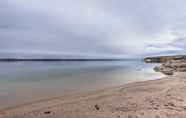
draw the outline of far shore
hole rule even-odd
[[[88,59],[84,58],[71,59],[67,59],[63,58],[65,59],[59,58],[0,58],[0,62],[14,62],[29,61],[39,61],[43,62],[41,61],[45,62],[60,61],[117,61],[128,60],[132,60],[134,59],[129,59],[115,58],[116,59],[112,58],[92,58],[94,59],[90,58],[91,59],[87,58]]]

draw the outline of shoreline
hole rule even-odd
[[[139,82],[129,83],[122,86],[108,88],[81,93],[72,94],[72,95],[55,98],[48,99],[30,103],[12,108],[6,109],[0,112],[3,116],[0,115],[0,118],[28,118],[32,117],[37,118],[61,118],[59,117],[68,118],[93,118],[91,117],[98,118],[114,118],[121,117],[132,118],[137,116],[139,118],[157,117],[159,116],[162,118],[166,118],[169,116],[166,114],[177,114],[177,116],[186,115],[186,101],[184,101],[186,97],[186,93],[184,96],[184,92],[180,92],[182,87],[186,86],[186,80],[185,82],[186,74],[184,73],[177,73],[179,74],[158,79]],[[173,92],[172,97],[166,92]],[[178,91],[175,94],[174,91]],[[185,106],[181,106],[182,103]],[[183,90],[186,92],[186,89]]]
[[[76,86],[71,86],[73,85],[72,83],[70,87],[67,84],[68,88],[63,87],[63,83],[61,84],[62,81],[57,80],[57,81],[51,77],[49,79],[51,80],[46,84],[47,83],[42,84],[38,84],[36,85],[32,83],[28,83],[31,81],[24,81],[27,83],[23,83],[24,84],[28,85],[28,87],[24,85],[22,86],[22,83],[18,86],[20,84],[14,84],[19,88],[11,87],[15,90],[8,89],[5,92],[6,88],[3,92],[3,89],[2,92],[0,96],[3,96],[0,102],[0,111],[6,108],[8,108],[14,106],[18,106],[24,104],[35,102],[42,100],[54,98],[58,97],[63,96],[70,93],[84,92],[98,90],[116,87],[119,86],[134,82],[142,81],[159,78],[164,74],[154,72],[151,65],[147,66],[143,66],[144,68],[141,67],[132,69],[131,70],[130,72],[125,74],[125,70],[119,68],[119,69],[115,70],[115,69],[104,72],[106,73],[98,72],[98,76],[94,74],[97,74],[97,69],[95,72],[94,70],[88,71],[91,73],[80,73],[83,75],[75,74],[72,76],[70,76],[70,79],[74,77],[75,82],[79,82],[75,79],[78,79],[82,81],[81,83],[88,83],[86,84],[81,86],[74,84]],[[2,93],[11,93],[8,91],[11,91],[18,92],[15,99],[14,94],[12,94],[8,95],[4,97]],[[37,82],[42,83],[46,81],[35,81],[34,79],[35,84]],[[8,85],[12,87],[10,85],[5,83],[4,85]],[[50,85],[49,88],[45,85]],[[86,80],[87,77],[90,80]],[[44,80],[48,78],[43,78]],[[77,76],[73,76],[75,75],[79,75]],[[40,85],[44,85],[44,86],[40,86]],[[89,83],[92,82],[94,83]],[[9,87],[4,87],[7,88]],[[30,91],[32,90],[33,92]]]
[[[6,110],[18,108],[22,106],[34,104],[32,103],[38,103],[46,101],[50,101],[51,100],[60,98],[73,96],[78,94],[82,94],[84,95],[92,93],[99,91],[112,89],[122,87],[127,85],[130,84],[141,82],[151,81],[160,79],[166,77],[166,76],[160,73],[156,73],[153,77],[148,78],[148,80],[144,79],[140,80],[135,80],[129,81],[123,84],[117,85],[113,85],[104,87],[92,88],[88,88],[85,90],[77,89],[79,90],[67,89],[60,93],[63,93],[59,95],[50,95],[46,97],[40,97],[37,99],[32,100],[22,103],[15,104],[11,105],[3,105],[6,107],[0,107],[0,112],[2,111],[6,111]]]
[[[66,90],[66,92],[63,91],[63,94],[59,96],[54,96],[43,98],[28,102],[21,104],[10,106],[4,108],[0,108],[0,113],[4,111],[5,111],[18,108],[24,106],[31,105],[37,103],[35,104],[42,102],[50,101],[56,99],[60,99],[66,97],[71,97],[77,95],[77,96],[82,95],[80,96],[84,95],[84,96],[88,94],[90,94],[101,91],[109,90],[123,87],[127,85],[138,83],[150,81],[158,80],[167,76],[160,75],[159,76],[153,77],[153,80],[152,78],[148,80],[138,80],[129,82],[122,85],[118,85],[109,87],[97,88],[98,89],[94,88],[86,90]]]
[[[153,69],[157,72],[160,72],[168,76],[166,76],[158,79],[142,81],[134,82],[122,85],[123,86],[112,87],[103,89],[99,89],[90,91],[80,92],[72,94],[68,94],[60,97],[46,99],[12,107],[0,111],[0,118],[183,118],[186,114],[186,62],[183,60],[180,61],[176,60],[171,60],[171,61],[160,63],[162,64],[157,66]],[[164,58],[168,60],[173,58],[159,57],[157,58],[164,61]]]

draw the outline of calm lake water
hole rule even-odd
[[[150,64],[146,64],[140,60],[132,61],[84,61],[77,62],[79,61],[65,62],[17,62],[7,63],[1,62],[0,65],[0,109],[25,103],[45,98],[48,98],[52,96],[60,96],[66,93],[74,91],[83,91],[88,90],[105,88],[109,87],[122,85],[131,82],[139,81],[148,80],[159,78],[162,74],[156,73],[152,69],[154,65]]]

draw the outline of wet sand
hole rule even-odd
[[[186,115],[186,73],[182,72],[176,73],[174,75],[155,80],[153,80],[128,84],[118,87],[99,90],[73,94],[51,99],[43,100],[11,108],[6,109],[0,112],[0,118],[184,118]]]

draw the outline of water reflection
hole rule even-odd
[[[157,78],[158,74],[152,71],[152,65],[148,65],[142,62],[137,60],[138,61],[108,61],[104,62],[104,61],[98,62],[100,61],[92,62],[52,62],[29,62],[7,63],[0,63],[0,108],[4,108],[6,107],[24,103],[35,100],[45,98],[52,96],[59,96],[64,94],[64,91],[81,90],[95,89],[116,86],[125,84],[129,82],[139,81],[152,79]]]

